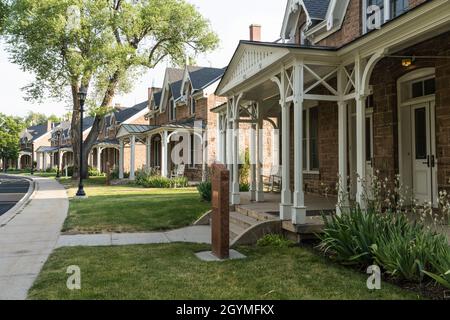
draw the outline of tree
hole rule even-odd
[[[8,13],[8,8],[7,4],[5,0],[0,0],[0,33],[2,32],[5,19],[7,17]]]
[[[61,121],[62,120],[55,115],[46,116],[45,114],[38,113],[31,111],[29,111],[27,115],[24,117],[24,121],[27,127],[38,125],[46,124],[48,120],[54,122],[52,123],[57,123]]]
[[[36,80],[25,89],[29,99],[37,100],[49,96],[62,99],[61,89],[66,87],[73,104],[72,127],[72,142],[75,147],[79,144],[79,103],[77,95],[83,87],[89,91],[88,105],[91,113],[95,118],[91,131],[85,141],[83,154],[85,161],[83,168],[87,168],[87,157],[98,136],[103,125],[104,115],[111,111],[112,101],[116,94],[130,91],[134,80],[139,74],[166,59],[170,59],[177,64],[182,64],[188,54],[194,55],[214,49],[218,43],[217,35],[211,31],[209,22],[201,16],[194,6],[183,0],[89,0],[10,0],[11,4],[5,30],[11,60],[36,75]],[[74,147],[75,170],[78,167],[78,149]]]
[[[3,170],[6,171],[7,165],[8,160],[15,160],[18,158],[19,152],[20,133],[24,130],[24,122],[19,118],[3,115],[5,114],[0,113],[0,157],[3,163]]]

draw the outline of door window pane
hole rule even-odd
[[[424,95],[423,86],[423,82],[421,81],[412,84],[412,98],[422,97]]]
[[[424,82],[424,94],[427,95],[435,94],[436,89],[435,86],[435,79],[433,78],[434,79],[429,79]]]
[[[427,134],[426,129],[427,131],[426,118],[426,108],[415,109],[415,144],[416,160],[423,160],[427,159]]]

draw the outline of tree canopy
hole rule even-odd
[[[29,111],[27,115],[24,117],[24,121],[27,128],[28,127],[37,125],[41,125],[47,123],[47,121],[51,121],[55,123],[61,122],[59,121],[62,120],[55,115],[52,115],[48,116],[44,114],[31,111]]]
[[[24,128],[25,127],[23,121],[19,118],[5,115],[0,112],[0,158],[5,162],[10,159],[12,160],[17,159],[20,149],[19,145],[20,139],[20,135]]]
[[[5,33],[11,60],[21,66],[23,70],[35,74],[35,79],[25,90],[29,99],[36,100],[51,97],[62,99],[69,96],[73,102],[72,131],[72,144],[77,145],[79,137],[79,105],[77,94],[82,87],[88,89],[90,99],[87,104],[91,107],[91,113],[95,115],[95,121],[85,144],[86,148],[82,151],[86,156],[99,135],[104,115],[110,111],[115,94],[130,91],[137,74],[154,67],[163,60],[169,59],[176,64],[183,64],[187,55],[193,56],[217,48],[218,36],[211,30],[209,21],[202,17],[195,7],[183,0],[9,0],[10,6],[5,27]],[[77,159],[74,167],[78,166]]]

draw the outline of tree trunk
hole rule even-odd
[[[84,142],[83,147],[83,175],[85,174],[87,178],[88,170],[88,158],[91,151],[99,136],[104,125],[104,116],[96,115],[90,132]],[[101,107],[111,106],[115,91],[119,82],[120,76],[120,72],[116,71],[113,75],[110,80],[102,102]]]
[[[78,84],[73,84],[71,87],[72,92],[73,104],[73,110],[71,122],[71,138],[73,154],[73,172],[72,179],[79,179],[79,153],[80,131],[80,106],[78,98],[78,94],[79,90]]]

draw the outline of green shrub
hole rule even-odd
[[[89,167],[88,172],[89,177],[99,177],[104,176],[104,174],[100,172],[97,168]]]
[[[325,225],[324,233],[319,236],[321,240],[320,249],[342,264],[350,264],[360,266],[365,268],[373,264],[377,264],[388,274],[398,279],[412,281],[422,281],[425,269],[429,272],[438,272],[441,276],[445,274],[444,268],[439,269],[436,265],[444,263],[442,261],[448,259],[449,249],[446,238],[429,231],[420,223],[411,224],[404,214],[380,214],[373,210],[364,211],[358,208],[340,216],[324,217]]]
[[[57,172],[57,168],[55,167],[50,168],[50,167],[46,169],[45,172],[48,173],[55,173]]]
[[[377,237],[383,229],[383,225],[380,218],[370,210],[367,214],[358,208],[354,208],[347,213],[340,216],[324,217],[325,226],[322,234],[319,235],[321,242],[319,249],[328,254],[334,259],[343,264],[350,265],[369,265],[373,262],[373,258],[371,254],[371,248],[373,244],[377,243]]]
[[[197,188],[198,191],[202,199],[203,200],[209,202],[212,200],[212,185],[210,181],[206,181],[208,182],[203,182],[198,185]]]
[[[431,261],[431,266],[429,270],[435,270],[432,272],[424,270],[423,272],[438,283],[450,289],[450,247],[447,245],[441,243],[443,242],[439,242],[434,250],[436,254],[432,255],[430,259]]]
[[[262,247],[267,247],[286,248],[291,247],[295,245],[295,243],[294,242],[289,240],[282,236],[277,234],[269,234],[257,241],[257,246]]]
[[[188,187],[188,179],[185,177],[176,177],[178,178],[174,178],[170,179],[171,183],[171,187],[176,188],[184,188]]]
[[[240,185],[240,192],[249,192],[250,190],[250,184],[247,182],[243,183],[245,182],[241,182]]]
[[[137,170],[135,177],[135,183],[146,188],[184,188],[188,186],[188,179],[185,177],[179,177],[170,179],[168,178],[155,175],[152,170]]]

